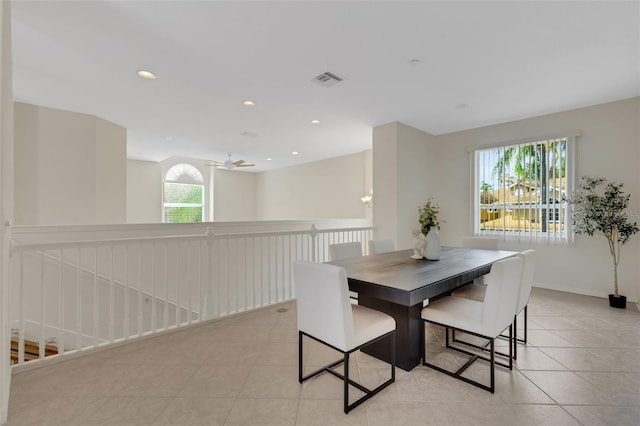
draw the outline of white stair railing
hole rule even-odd
[[[11,241],[11,329],[17,332],[19,352],[16,367],[25,364],[24,349],[25,339],[39,343],[39,363],[45,360],[45,343],[54,340],[58,346],[58,357],[163,332],[197,323],[275,304],[296,298],[291,275],[291,261],[297,259],[323,262],[328,260],[328,245],[339,242],[362,241],[364,254],[373,233],[372,227],[321,229],[286,231],[215,233],[213,228],[207,228],[204,234],[45,242],[34,242],[34,232],[30,232],[31,242]]]

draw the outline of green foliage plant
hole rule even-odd
[[[637,223],[630,221],[627,210],[629,203],[630,195],[623,192],[623,184],[614,182],[606,183],[606,178],[583,176],[577,190],[573,194],[572,198],[567,201],[573,205],[572,220],[573,229],[576,234],[583,234],[591,236],[598,234],[604,235],[607,240],[613,261],[614,279],[614,296],[619,297],[617,268],[619,264],[621,247],[639,230]]]
[[[437,204],[433,203],[432,198],[429,198],[425,205],[418,210],[419,214],[419,221],[421,228],[422,234],[426,236],[430,229],[433,227],[440,229],[440,222],[438,218],[439,211],[439,207]]]

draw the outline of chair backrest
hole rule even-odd
[[[536,253],[534,249],[529,249],[518,254],[523,260],[524,264],[522,272],[522,276],[520,286],[516,314],[520,312],[528,304],[532,287],[536,261]]]
[[[464,237],[462,240],[462,246],[469,248],[488,249],[492,249],[497,250],[499,247],[499,242],[498,238],[492,237]]]
[[[303,261],[293,261],[293,274],[296,292],[297,304],[297,319],[298,329],[341,350],[349,350],[348,346],[354,335],[353,315],[348,292],[348,283],[345,269],[337,266]]]
[[[512,323],[516,310],[523,266],[523,262],[522,258],[516,256],[499,261],[494,263],[491,268],[491,272],[484,277],[487,284],[483,305],[482,326],[487,335],[491,335],[496,336],[504,330],[508,325]]]
[[[331,244],[329,247],[329,260],[331,261],[348,259],[363,256],[362,251],[362,246],[361,242],[351,242],[347,243]]]
[[[384,239],[382,240],[370,240],[368,244],[369,248],[369,254],[377,254],[391,252],[395,251],[394,241],[390,239]]]

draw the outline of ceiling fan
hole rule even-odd
[[[211,164],[217,167],[229,169],[232,169],[240,167],[252,167],[256,164],[247,163],[243,160],[232,161],[231,157],[231,153],[228,153],[228,159],[223,162],[216,161],[212,161]]]

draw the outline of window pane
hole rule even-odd
[[[176,183],[165,183],[164,188],[164,203],[178,203],[199,204],[203,204],[203,186],[199,185]]]
[[[198,222],[202,222],[202,207],[165,207],[164,211],[165,213],[165,223],[181,223]]]
[[[176,223],[203,222],[204,202],[204,186],[200,185],[164,182],[164,221],[167,223]]]
[[[567,149],[567,139],[561,138],[530,143],[510,145],[476,151],[478,161],[475,176],[479,186],[476,199],[479,204],[475,206],[476,218],[476,229],[482,232],[498,233],[504,235],[515,235],[529,239],[540,236],[565,239],[566,204],[565,200],[567,193],[566,181]]]

